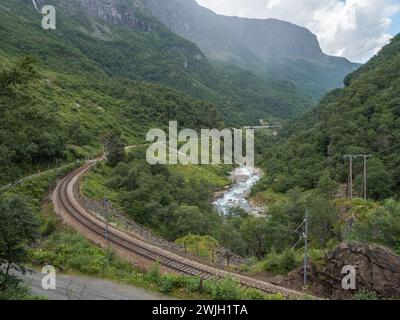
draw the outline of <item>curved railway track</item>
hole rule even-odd
[[[270,294],[280,294],[289,299],[298,299],[304,297],[303,293],[295,291],[234,273],[229,272],[194,261],[180,256],[176,254],[147,243],[123,232],[111,226],[108,226],[108,238],[106,235],[106,224],[101,220],[96,218],[81,206],[74,196],[74,187],[78,182],[79,177],[88,171],[93,165],[94,162],[87,164],[71,173],[60,180],[54,192],[53,197],[56,212],[62,216],[67,223],[91,236],[90,238],[99,238],[107,242],[116,249],[122,249],[127,252],[151,262],[158,262],[164,267],[178,273],[187,275],[198,276],[204,279],[215,278],[219,279],[229,277],[235,279],[243,286],[257,289]]]

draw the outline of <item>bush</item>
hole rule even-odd
[[[175,289],[181,288],[181,287],[185,285],[184,279],[181,277],[177,276],[173,274],[166,274],[161,277],[159,281],[160,291],[163,293],[170,293]]]
[[[187,276],[185,277],[184,278],[184,285],[188,292],[193,293],[198,292],[202,290],[200,287],[201,281],[200,277],[191,277]]]
[[[354,295],[354,300],[378,300],[378,298],[375,292],[371,292],[366,290],[361,290],[363,291],[360,291]]]
[[[27,287],[22,284],[20,280],[15,277],[9,277],[7,280],[7,284],[4,289],[3,287],[0,291],[0,301],[3,300],[25,300],[30,298],[30,291]],[[3,283],[5,275],[1,272],[0,273],[0,283]]]
[[[241,300],[241,290],[239,284],[235,281],[231,279],[227,278],[220,281],[211,286],[211,298],[214,300]]]
[[[282,253],[278,254],[274,252],[267,256],[264,262],[266,271],[271,272],[275,274],[280,274],[285,275],[292,271],[301,264],[302,258],[299,256],[297,256],[294,250],[287,250]]]
[[[160,265],[157,263],[156,263],[152,265],[146,274],[145,278],[149,281],[154,283],[158,283],[160,280],[161,276],[160,269]]]
[[[243,300],[266,300],[266,295],[260,291],[252,288],[242,289],[242,294]]]

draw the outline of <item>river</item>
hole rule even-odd
[[[252,189],[261,178],[263,174],[261,170],[257,168],[249,167],[238,167],[231,172],[231,177],[232,185],[217,198],[213,203],[218,212],[222,214],[227,215],[230,209],[236,208],[240,208],[251,214],[260,214],[260,208],[253,206],[249,201],[248,197]]]

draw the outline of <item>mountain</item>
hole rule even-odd
[[[273,19],[265,20],[223,16],[217,14],[197,4],[195,0],[140,0],[139,2],[170,29],[183,37],[196,43],[209,59],[224,65],[235,65],[253,71],[258,75],[268,79],[291,81],[304,91],[308,95],[318,100],[322,95],[331,90],[342,86],[342,80],[347,74],[361,65],[353,63],[344,58],[334,57],[323,54],[316,36],[306,29],[290,23]]]
[[[271,187],[280,192],[285,192],[296,187],[307,189],[315,188],[324,176],[341,183],[346,183],[349,168],[348,161],[343,158],[347,154],[369,154],[373,156],[368,159],[368,196],[373,199],[382,199],[400,195],[400,70],[400,35],[398,35],[363,67],[345,78],[346,88],[338,89],[326,95],[317,108],[286,127],[277,141],[264,143],[259,161],[269,174],[261,187],[265,189]],[[361,186],[363,168],[361,159],[354,160],[355,194],[362,195]]]
[[[32,53],[36,55],[47,65],[72,72],[79,71],[91,72],[95,69],[100,70],[109,76],[133,80],[160,83],[184,92],[192,96],[215,104],[220,114],[226,122],[232,125],[239,125],[257,123],[259,119],[268,117],[291,118],[311,105],[310,100],[288,81],[279,81],[262,79],[250,72],[239,68],[226,68],[222,66],[213,66],[195,44],[173,33],[151,15],[138,1],[118,0],[35,0],[38,9],[45,5],[55,5],[57,12],[57,30],[46,32],[40,29],[42,16],[35,9],[33,0],[5,0],[0,8],[0,14],[7,17],[2,20],[3,40],[3,49],[13,54]],[[31,36],[26,32],[12,29],[11,25],[24,23]],[[75,54],[66,55],[63,50],[68,45]],[[60,60],[65,60],[61,66]]]
[[[124,58],[134,64],[139,62],[134,59],[128,60],[129,48],[125,42],[114,42],[115,46],[127,51],[127,57],[115,55],[119,51],[112,51],[109,41],[101,41],[88,33],[88,21],[86,16],[78,23],[79,16],[70,19],[58,12],[58,29],[54,31],[42,30],[41,25],[41,16],[35,9],[31,1],[2,1],[0,5],[0,37],[2,41],[0,51],[0,187],[25,175],[65,162],[69,162],[88,157],[92,157],[102,151],[103,137],[115,131],[129,145],[143,143],[146,133],[151,127],[166,128],[170,119],[177,119],[182,127],[197,128],[222,127],[223,123],[215,106],[207,101],[197,99],[179,90],[157,83],[137,81],[115,76],[118,72],[118,65]],[[138,41],[132,41],[132,47],[146,42],[139,38],[142,31],[128,32],[131,37],[138,36]],[[183,45],[178,48],[183,52],[196,47],[182,39]],[[157,55],[157,48],[150,52],[149,45],[146,50],[136,50],[144,55]],[[163,71],[161,67],[147,74],[154,76],[162,75]],[[103,37],[109,36],[112,29],[107,29]],[[97,26],[106,28],[105,23]],[[145,70],[138,67],[137,72]],[[102,54],[96,55],[96,49]],[[138,22],[139,28],[144,26]],[[123,64],[122,72],[126,69]],[[107,54],[111,55],[107,61]]]

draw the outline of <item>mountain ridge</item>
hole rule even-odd
[[[210,60],[227,65],[233,64],[250,70],[261,76],[283,80],[290,80],[312,97],[317,100],[327,92],[342,85],[343,77],[361,65],[350,62],[345,58],[326,55],[322,51],[316,36],[307,29],[285,21],[274,19],[256,19],[226,16],[217,14],[212,11],[197,4],[195,0],[184,1],[180,0],[140,0],[141,4],[145,7],[160,21],[177,34],[196,43]]]

